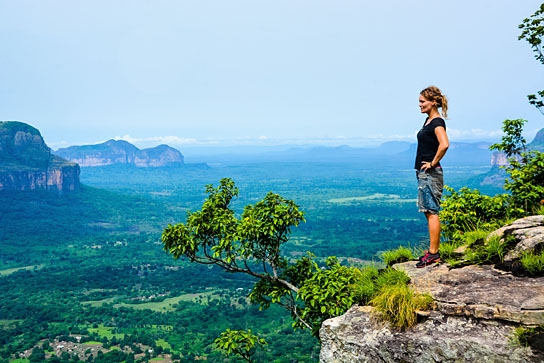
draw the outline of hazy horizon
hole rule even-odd
[[[503,119],[527,119],[526,134],[528,139],[544,126],[542,114],[528,103],[526,95],[540,90],[543,66],[537,61],[528,42],[518,40],[520,23],[540,8],[541,1],[465,0],[443,2],[430,0],[364,2],[349,0],[262,0],[204,1],[166,0],[154,3],[145,0],[76,2],[67,0],[19,1],[0,0],[0,38],[3,48],[0,79],[0,120],[19,120],[38,128],[49,146],[56,148],[123,139],[143,148],[165,143],[180,148],[213,145],[275,145],[283,143],[365,146],[392,140],[412,141],[424,120],[418,106],[419,91],[430,85],[438,85],[449,99],[448,133],[451,140],[500,140]]]

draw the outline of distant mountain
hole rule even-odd
[[[544,128],[537,132],[532,142],[527,145],[528,149],[544,152]]]
[[[214,154],[210,150],[206,154],[199,149],[196,154],[191,154],[191,159],[212,164],[228,164],[274,162],[303,162],[347,163],[365,166],[378,166],[386,168],[413,168],[414,164],[417,144],[408,142],[390,141],[375,147],[353,147],[345,145],[339,146],[319,146],[305,145],[301,146],[285,145],[283,149],[279,147],[272,149],[264,147],[260,148],[234,147],[218,149]],[[472,143],[452,142],[449,150],[442,163],[444,167],[457,166],[485,166],[490,165],[492,153],[488,148],[491,143],[479,142]]]
[[[79,165],[52,154],[50,149],[45,143],[39,131],[35,128],[25,123],[14,121],[0,121],[0,190],[51,190],[61,192],[76,191],[80,189],[79,178],[80,170]]]
[[[180,151],[166,145],[160,145],[153,148],[144,149],[140,149],[128,142],[121,140],[114,140],[112,139],[100,144],[77,146],[73,146],[56,150],[55,154],[78,164],[83,167],[90,166],[104,166],[118,164],[124,164],[133,165],[139,167],[158,167],[180,165],[184,165],[184,157]]]
[[[481,187],[489,186],[493,186],[502,188],[505,180],[508,176],[505,171],[502,167],[508,165],[508,159],[506,155],[502,152],[497,151],[493,151],[491,159],[491,167],[490,171],[480,177],[481,181],[479,183]],[[526,145],[527,150],[534,150],[544,152],[544,129],[541,129],[536,135],[532,142]]]

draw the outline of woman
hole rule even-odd
[[[418,210],[426,215],[430,240],[429,250],[419,260],[415,267],[421,268],[440,261],[440,255],[439,251],[441,230],[439,216],[440,204],[443,188],[443,172],[440,161],[444,156],[449,146],[445,123],[448,107],[447,99],[436,86],[430,86],[420,92],[419,105],[421,112],[427,114],[427,118],[417,136],[418,143],[415,164],[418,183]]]

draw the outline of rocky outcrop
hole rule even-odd
[[[504,166],[508,165],[508,162],[506,154],[502,153],[504,152],[495,151],[492,153],[491,160],[491,164],[493,167],[497,167]]]
[[[320,363],[396,363],[461,362],[472,363],[489,362],[500,363],[523,362],[542,362],[544,358],[542,354],[533,352],[529,347],[516,346],[510,343],[513,327],[505,324],[463,316],[451,316],[438,312],[433,312],[415,327],[407,331],[394,330],[376,320],[371,308],[354,306],[345,315],[325,321],[319,334],[322,340],[320,358]]]
[[[0,122],[0,190],[17,190],[21,191],[38,190],[49,190],[59,192],[65,192],[78,191],[80,187],[79,175],[80,171],[79,165],[61,158],[52,154],[50,149],[45,143],[39,131],[30,125],[20,122],[12,121]]]
[[[420,269],[415,268],[413,261],[393,266],[405,271],[410,277],[414,291],[430,293],[434,299],[434,309],[429,312],[421,312],[418,325],[400,332],[377,318],[370,307],[353,306],[345,315],[324,321],[320,333],[322,342],[321,363],[345,362],[544,362],[544,351],[541,346],[523,347],[511,343],[515,326],[535,327],[544,325],[544,277],[517,276],[492,265],[472,265],[454,269],[442,264]],[[494,233],[504,239],[515,238],[517,243],[512,251],[531,250],[539,251],[544,241],[544,216],[534,216],[522,219],[502,228]],[[520,256],[512,253],[508,258],[513,261]]]
[[[513,263],[520,258],[523,252],[540,251],[544,249],[544,215],[537,215],[518,220],[497,230],[490,234],[490,236],[499,236],[504,242],[510,237],[514,238],[518,242],[512,250],[508,252],[504,259],[506,264]]]
[[[526,150],[544,151],[544,129],[539,130],[533,140],[533,141],[526,145]],[[508,159],[505,153],[497,151],[493,151],[491,158],[491,166],[496,167],[504,166],[508,165]]]
[[[140,149],[126,141],[120,140],[110,140],[104,143],[93,145],[73,146],[57,150],[55,154],[78,164],[83,167],[88,166],[104,166],[116,164],[124,164],[133,165],[139,167],[158,167],[180,165],[184,165],[184,157],[179,151],[166,145],[160,145],[154,148]]]

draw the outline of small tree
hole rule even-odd
[[[521,119],[514,120],[505,120],[503,123],[503,130],[505,134],[502,138],[502,142],[490,146],[490,149],[504,152],[508,158],[508,165],[503,167],[507,173],[508,177],[505,182],[505,189],[511,192],[512,198],[511,208],[522,208],[526,214],[531,214],[537,211],[541,207],[541,202],[544,198],[544,153],[534,150],[530,151],[526,151],[525,140],[521,135],[523,130],[523,125],[528,121]]]
[[[341,314],[351,307],[354,302],[361,301],[356,289],[351,289],[360,274],[356,268],[342,268],[336,259],[329,259],[326,266],[320,268],[310,253],[303,257],[295,260],[290,260],[281,255],[281,246],[288,241],[291,229],[304,221],[304,214],[294,202],[271,192],[266,195],[264,199],[253,205],[246,206],[241,216],[237,216],[230,205],[239,192],[232,179],[225,178],[220,181],[220,185],[216,189],[211,185],[206,186],[208,197],[204,202],[201,210],[188,214],[186,222],[175,225],[169,225],[162,234],[163,248],[177,259],[184,256],[197,263],[217,266],[228,272],[248,274],[257,280],[249,296],[251,301],[266,309],[272,304],[280,305],[289,311],[294,321],[293,328],[310,328],[316,337],[323,320]]]
[[[508,119],[503,121],[503,125],[502,129],[504,133],[501,143],[497,143],[490,146],[490,150],[495,150],[503,152],[509,159],[512,158],[518,159],[521,157],[522,153],[526,151],[526,141],[522,134],[524,125],[527,121],[523,119],[519,119],[511,120]]]

